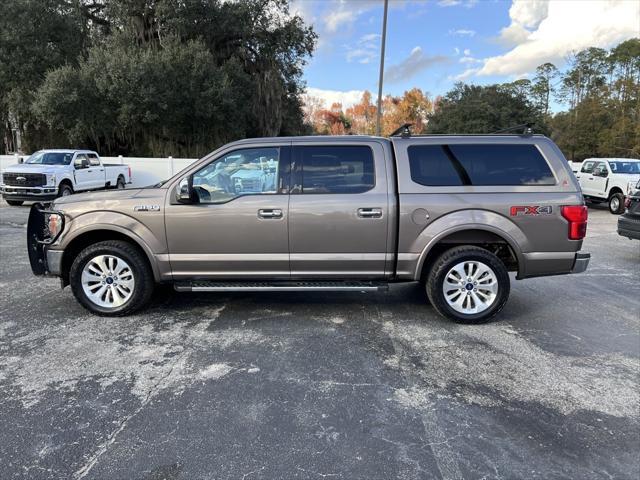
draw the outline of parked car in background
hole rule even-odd
[[[340,136],[249,139],[227,144],[172,178],[151,187],[112,193],[91,193],[56,199],[50,206],[33,205],[26,230],[33,274],[61,276],[63,286],[70,285],[78,301],[90,311],[104,315],[126,315],[146,305],[156,283],[172,283],[177,291],[358,291],[384,289],[392,282],[420,282],[433,307],[442,315],[457,321],[476,323],[489,319],[502,310],[510,293],[510,270],[518,279],[583,272],[591,255],[580,251],[587,226],[587,210],[577,182],[559,148],[549,139],[540,135],[414,136],[394,137]]]
[[[610,158],[590,158],[584,160],[575,174],[580,184],[585,199],[593,203],[608,203],[609,210],[615,214],[621,214],[624,210],[625,197],[631,193],[640,178],[640,159]]]
[[[635,187],[635,191],[627,197],[625,203],[626,211],[618,220],[618,231],[619,235],[627,237],[630,239],[636,239],[640,240],[640,179]]]
[[[86,150],[58,149],[37,151],[29,157],[23,163],[10,166],[3,171],[0,186],[0,192],[9,205],[18,206],[25,201],[42,201],[51,200],[57,197],[70,195],[77,192],[115,188],[124,189],[126,184],[131,183],[131,170],[127,165],[113,164],[103,164],[97,152]]]

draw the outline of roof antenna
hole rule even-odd
[[[389,135],[391,137],[400,135],[403,138],[407,138],[411,137],[411,134],[410,127],[414,124],[410,123],[405,123]]]
[[[526,123],[514,126],[504,129],[493,132],[491,133],[493,134],[512,133],[522,129],[522,135],[533,135],[533,123],[528,122]]]

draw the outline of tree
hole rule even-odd
[[[12,91],[1,91],[4,116],[18,113],[41,132],[60,132],[61,138],[27,135],[33,147],[63,143],[96,148],[102,152],[147,155],[200,155],[227,141],[247,136],[268,136],[306,132],[299,96],[302,91],[302,69],[315,44],[316,35],[298,16],[290,15],[287,0],[246,0],[239,2],[215,0],[44,0],[15,0],[40,15],[56,15],[80,31],[78,48],[72,48],[48,32],[45,24],[43,39],[64,51],[65,55],[43,63],[25,95],[11,104]],[[21,31],[29,21],[28,16],[4,15],[15,23],[14,29]],[[23,85],[27,73],[11,74],[17,85]],[[0,46],[0,56],[9,49],[5,41]],[[2,8],[11,13],[17,9],[3,4]],[[50,6],[51,12],[42,9],[41,5]],[[39,48],[41,55],[46,54],[46,48]]]
[[[550,100],[556,91],[555,85],[555,81],[559,75],[559,72],[555,65],[551,63],[544,63],[536,68],[536,72],[531,89],[531,94],[537,104],[545,116],[548,115],[549,111]]]
[[[35,91],[44,79],[49,70],[67,64],[73,65],[89,41],[86,22],[73,6],[62,4],[57,0],[14,0],[0,2],[0,129],[5,140],[0,146],[0,152],[8,148],[14,150],[12,130],[17,129],[27,141],[34,138],[37,128],[31,121],[30,107]]]
[[[483,86],[467,85],[459,83],[436,104],[434,113],[430,116],[427,131],[431,133],[449,133],[453,134],[470,133],[489,133],[512,126],[527,123],[534,123],[538,131],[545,132],[547,128],[540,112],[525,96],[514,91],[511,85],[503,86],[499,85]]]

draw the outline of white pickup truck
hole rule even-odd
[[[578,180],[585,198],[593,203],[602,203],[607,202],[611,213],[620,214],[624,212],[625,197],[631,193],[640,179],[640,159],[612,158],[587,158],[581,164],[573,163],[573,170]]]
[[[70,195],[76,192],[107,189],[124,189],[126,184],[131,183],[131,170],[129,166],[118,164],[103,164],[97,152],[87,150],[59,149],[37,151],[20,164],[13,165],[5,169],[2,173],[2,180],[0,184],[0,191],[7,204],[14,206],[19,206],[25,201],[46,201],[57,197]]]

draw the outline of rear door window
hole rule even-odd
[[[375,186],[374,158],[370,146],[303,146],[295,147],[295,179],[292,193],[314,194],[354,194],[366,192]]]
[[[408,149],[411,177],[414,182],[427,186],[461,186],[465,185],[488,186],[555,185],[556,181],[547,162],[534,145],[490,144],[451,144],[447,145],[412,145]]]
[[[100,162],[98,156],[95,154],[88,153],[87,155],[91,166],[100,166]]]

